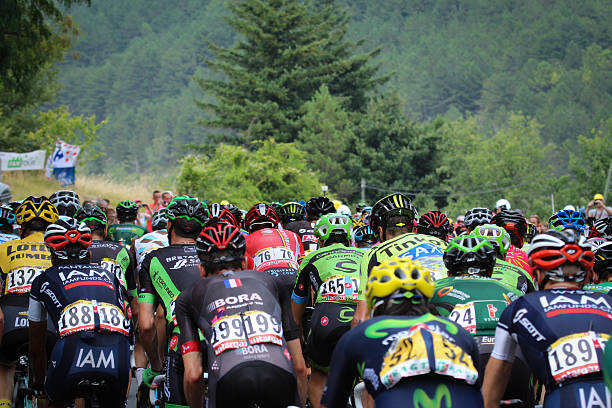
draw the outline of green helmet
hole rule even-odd
[[[184,219],[188,221],[196,221],[202,228],[210,217],[206,206],[197,199],[186,195],[176,197],[170,202],[166,208],[166,214],[168,219],[172,221],[179,219]]]
[[[129,200],[120,201],[117,205],[116,210],[118,220],[130,220],[130,221],[135,219],[138,213],[138,205],[133,201]]]
[[[479,238],[483,238],[490,242],[494,246],[496,250],[500,255],[505,257],[505,255],[510,246],[511,242],[511,238],[508,232],[502,227],[492,224],[484,224],[476,227],[472,234]]]
[[[90,204],[86,204],[86,205],[78,209],[74,217],[78,222],[85,222],[89,227],[91,222],[96,222],[104,226],[108,225],[107,224],[107,216],[98,206]]]
[[[341,214],[325,214],[319,218],[315,225],[315,233],[320,240],[324,241],[328,240],[333,233],[342,233],[346,234],[346,239],[350,241],[352,236],[352,231],[353,229],[351,220],[348,216]]]
[[[448,272],[449,276],[456,276],[465,274],[474,275],[489,276],[496,262],[496,256],[493,244],[487,240],[470,233],[469,235],[462,235],[451,240],[448,245],[443,256],[443,260]]]

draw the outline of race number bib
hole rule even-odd
[[[242,348],[260,343],[271,343],[282,346],[283,333],[281,323],[274,317],[262,311],[247,311],[242,314],[223,317],[215,321],[212,326],[213,335],[211,341],[216,356],[220,354],[225,350]]]
[[[569,378],[573,378],[590,373],[599,372],[600,368],[597,349],[601,355],[610,336],[606,334],[600,334],[593,332],[586,332],[584,333],[578,333],[562,337],[549,346],[548,351],[548,360],[550,367],[551,373],[556,382],[560,383]]]
[[[253,258],[255,266],[256,267],[266,262],[276,260],[285,260],[296,261],[296,257],[293,251],[287,248],[281,247],[270,247],[257,252]]]
[[[8,273],[6,283],[6,293],[29,293],[31,289],[31,285],[35,278],[43,272],[43,268],[27,267],[16,269]]]
[[[358,300],[359,278],[340,275],[334,275],[323,282],[319,289],[320,299],[326,301],[342,301],[351,300],[356,301]]]
[[[122,286],[127,288],[125,280],[123,275],[123,270],[120,265],[116,260],[108,258],[103,258],[100,263],[106,270],[116,276]]]
[[[430,365],[426,342],[421,328],[412,332],[408,335],[395,340],[385,355],[379,375],[383,384],[388,388],[393,387],[403,378],[434,372],[440,374],[463,380],[470,384],[474,384],[478,378],[478,373],[469,354],[465,353],[460,347],[447,340],[438,333],[428,332],[432,339],[434,354],[434,367]]]
[[[72,303],[70,306],[65,307],[61,314],[58,326],[61,337],[77,332],[91,330],[95,330],[97,320],[99,324],[100,331],[120,333],[127,336],[129,335],[130,321],[126,319],[121,309],[114,305],[102,302],[98,302],[89,300],[83,300]]]
[[[476,324],[476,313],[474,305],[474,302],[468,302],[470,303],[456,305],[450,314],[448,318],[456,323],[460,325],[467,331],[471,334],[476,334],[477,325]]]

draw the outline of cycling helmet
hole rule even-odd
[[[6,204],[0,204],[0,226],[11,226],[14,224],[15,220],[15,213],[13,209],[10,205]]]
[[[612,242],[606,242],[601,244],[598,248],[594,249],[594,257],[595,261],[593,269],[595,273],[597,273],[599,282],[606,282],[612,273]]]
[[[539,283],[541,289],[545,279],[561,282],[568,280],[572,280],[578,282],[584,281],[588,273],[593,267],[595,258],[590,245],[586,242],[586,238],[580,235],[573,229],[566,229],[560,231],[554,230],[550,230],[542,234],[536,235],[532,241],[528,253],[530,265],[535,267],[541,269],[544,273]],[[579,266],[578,272],[570,274],[563,271],[562,266],[567,263],[574,264]]]
[[[501,210],[510,210],[511,208],[510,202],[506,199],[502,199],[504,198],[497,200],[495,207]]]
[[[74,218],[79,222],[84,222],[90,229],[95,230],[103,228],[107,225],[107,216],[97,205],[87,204],[77,210]]]
[[[208,219],[208,212],[205,205],[195,198],[185,195],[174,198],[166,208],[167,217],[169,221],[175,222],[179,220],[184,220],[188,222],[185,226],[188,230],[185,232],[191,232],[190,230],[194,229],[196,225],[189,225],[189,221],[198,224],[202,228]]]
[[[222,205],[217,203],[214,203],[207,207],[209,208],[208,209],[210,218],[218,218],[224,208],[226,207]]]
[[[560,230],[570,228],[576,229],[579,233],[583,232],[586,226],[585,220],[581,216],[580,212],[576,211],[568,210],[561,210],[554,214],[549,218],[549,224],[551,229]]]
[[[85,260],[88,256],[88,249],[92,242],[92,237],[90,228],[84,223],[69,217],[63,217],[48,226],[44,235],[45,244],[53,255],[57,258],[64,260]]]
[[[470,234],[477,237],[488,240],[493,246],[499,255],[503,258],[505,258],[506,253],[509,248],[511,244],[511,239],[509,233],[503,228],[496,225],[490,224],[486,224],[477,226],[475,230]]]
[[[492,211],[487,208],[481,207],[476,207],[469,210],[465,213],[464,222],[465,227],[470,231],[474,231],[475,228],[480,225],[489,224],[491,220],[494,215]]]
[[[527,222],[521,212],[517,210],[502,210],[491,219],[491,223],[502,227],[506,229],[510,235],[512,245],[521,248],[524,242],[524,238],[527,231]]]
[[[284,204],[283,204],[279,210],[278,214],[280,218],[283,225],[285,225],[291,222],[305,220],[306,216],[306,209],[300,204],[296,202],[289,202]]]
[[[168,220],[166,208],[161,208],[154,212],[154,213],[151,218],[151,229],[154,231],[166,229]]]
[[[317,220],[323,215],[331,213],[335,213],[334,203],[326,197],[319,196],[311,198],[305,205],[305,209],[309,219]]]
[[[68,190],[59,190],[51,195],[49,199],[53,205],[57,208],[59,215],[65,215],[71,217],[73,217],[77,210],[80,208],[81,204],[79,197],[75,192]]]
[[[133,221],[137,217],[138,211],[138,205],[134,201],[128,200],[123,200],[125,201],[120,201],[117,205],[116,209],[117,219],[120,221]]]
[[[380,226],[385,228],[389,219],[394,216],[401,216],[413,226],[415,225],[414,219],[418,218],[418,213],[408,197],[400,193],[395,193],[384,197],[377,202],[372,208],[370,223],[375,230]],[[400,227],[408,225],[407,223],[401,222],[393,226]]]
[[[373,244],[377,242],[378,238],[372,228],[368,225],[357,227],[354,231],[353,237],[357,243],[364,242],[364,243]]]
[[[367,206],[367,204],[362,202],[361,202],[356,205],[356,213],[361,213]]]
[[[466,275],[471,275],[490,276],[497,259],[495,250],[492,244],[486,239],[470,234],[458,237],[450,241],[444,253],[443,260],[450,276]]]
[[[236,222],[236,224],[239,228],[242,224],[243,218],[243,211],[241,210],[236,206],[230,203],[230,204],[225,205],[228,210],[233,216]]]
[[[527,231],[525,235],[525,242],[530,243],[534,236],[538,234],[537,227],[533,224],[529,222],[527,222]]]
[[[422,214],[418,221],[417,232],[421,234],[431,235],[439,238],[445,241],[452,230],[449,220],[443,212],[437,211],[430,211]]]
[[[15,220],[18,224],[23,226],[34,221],[39,221],[46,226],[47,225],[55,222],[59,217],[57,209],[45,196],[37,197],[30,196],[25,199],[17,209],[15,213]]]
[[[418,261],[413,261],[406,257],[402,258],[399,257],[382,261],[380,264],[371,269],[365,290],[365,296],[369,306],[374,310],[385,299],[389,297],[410,299],[415,303],[421,303],[424,298],[429,299],[433,296],[434,290],[434,284],[430,276],[430,271],[422,266]]]
[[[278,215],[279,213],[279,211],[282,206],[282,203],[278,202],[270,202],[269,205],[275,210]]]
[[[353,230],[350,218],[342,214],[325,214],[315,224],[315,233],[319,239],[325,242],[333,235],[337,235],[348,241],[351,239]]]
[[[245,219],[245,225],[248,231],[251,232],[265,228],[277,228],[279,221],[278,215],[276,212],[270,205],[263,203],[256,203],[247,213]]]
[[[612,239],[612,218],[608,217],[608,218],[599,219],[595,221],[592,229],[596,230],[600,236],[606,239]]]
[[[205,263],[212,263],[219,264],[243,259],[246,248],[246,241],[239,228],[234,225],[223,222],[219,222],[205,227],[196,240],[196,249],[201,260]],[[217,252],[224,252],[223,256],[212,256]]]

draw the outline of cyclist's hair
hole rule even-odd
[[[171,221],[172,225],[172,229],[175,233],[181,237],[186,238],[196,239],[201,231],[202,227],[197,221],[193,220],[187,220],[182,218],[178,218]]]
[[[20,233],[22,238],[34,232],[44,232],[49,224],[48,222],[38,219],[34,219],[23,224]]]
[[[408,232],[412,232],[413,227],[414,225],[413,221],[410,217],[403,215],[398,215],[389,217],[385,225],[382,226],[387,236],[391,235],[394,236],[402,234]],[[396,225],[404,222],[405,226],[398,226]]]
[[[409,299],[398,299],[394,300],[389,297],[384,304],[374,309],[373,316],[387,315],[394,316],[421,316],[427,313],[430,313],[434,315],[439,315],[439,313],[433,304],[430,304],[426,298],[423,298],[421,302],[415,304]]]
[[[215,252],[209,256],[205,256],[199,255],[200,261],[204,267],[207,275],[213,275],[224,269],[237,270],[235,269],[242,270],[242,263],[245,257],[237,251],[227,250]],[[214,261],[222,257],[234,258],[232,260],[219,262]]]
[[[348,245],[349,241],[345,233],[332,232],[327,240],[325,240],[325,245],[323,246],[328,246],[332,244],[338,243]]]

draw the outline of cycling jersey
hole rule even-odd
[[[145,256],[150,252],[156,249],[168,246],[169,245],[167,232],[165,229],[148,233],[139,238],[135,239],[134,244],[134,251],[136,259],[136,271],[139,271]]]
[[[522,269],[530,275],[533,279],[535,276],[533,267],[530,267],[527,253],[520,248],[510,245],[510,246],[506,253],[505,257],[505,261],[517,266]]]
[[[110,241],[117,242],[123,246],[127,246],[129,247],[132,243],[132,239],[140,237],[147,233],[148,233],[147,229],[139,225],[130,223],[124,223],[120,224],[114,224],[108,227],[107,239]]]
[[[0,233],[0,244],[10,241],[17,240],[21,239],[20,238],[18,235],[10,233]]]
[[[492,278],[500,281],[519,290],[523,293],[529,293],[535,291],[535,284],[530,274],[523,269],[515,265],[505,261],[498,259],[497,260],[493,269]]]
[[[374,399],[376,407],[392,407],[405,406],[407,402],[416,407],[433,406],[431,400],[436,399],[440,405],[442,398],[446,398],[447,407],[477,407],[483,404],[479,388],[480,382],[478,371],[480,364],[478,349],[472,336],[460,326],[445,318],[434,316],[428,313],[419,317],[395,316],[379,316],[362,323],[349,331],[338,342],[331,361],[331,368],[321,403],[327,407],[345,407],[355,376],[363,379],[367,390]]]
[[[406,233],[372,247],[364,256],[360,266],[361,282],[367,282],[369,271],[384,260],[396,257],[408,257],[413,260],[417,260],[421,262],[422,266],[430,270],[431,276],[433,280],[444,278],[447,276],[447,271],[442,259],[447,243],[435,237],[423,234]],[[361,285],[359,289],[359,300],[366,300],[363,291],[366,285]]]
[[[303,221],[296,221],[288,223],[284,228],[297,234],[300,238],[302,242],[305,254],[315,251],[319,248],[319,243],[314,231],[314,223],[309,221],[301,220]]]
[[[182,354],[199,350],[198,328],[202,331],[208,342],[207,354],[209,381],[208,388],[209,406],[221,406],[219,401],[223,396],[216,396],[216,385],[236,367],[247,367],[252,363],[267,362],[294,376],[290,353],[287,348],[287,342],[298,338],[298,331],[292,316],[288,294],[277,280],[258,271],[243,271],[237,272],[227,271],[221,274],[202,279],[182,292],[176,303],[177,318],[181,332],[181,350]],[[240,394],[241,382],[234,382],[234,392]],[[266,389],[269,394],[274,389]]]
[[[0,263],[1,275],[3,287],[2,296],[13,295],[27,295],[30,291],[31,284],[38,275],[51,266],[51,261],[50,254],[44,242],[44,236],[42,232],[36,232],[20,240],[10,241],[0,245]]]
[[[300,304],[306,303],[310,294],[310,284],[317,295],[315,303],[328,302],[333,302],[355,304],[357,300],[360,283],[360,263],[367,250],[353,247],[347,247],[342,244],[338,243],[320,249],[307,255],[302,261],[294,286],[292,296],[293,301]]]
[[[108,241],[93,240],[89,248],[91,256],[91,263],[99,263],[112,272],[118,272],[117,276],[121,284],[132,297],[136,297],[136,285],[134,269],[134,260],[130,252],[124,247],[117,243]],[[115,268],[115,264],[119,266],[119,269]]]
[[[608,294],[612,291],[612,282],[601,282],[603,283],[595,284],[590,284],[584,285],[583,290],[598,292]]]
[[[515,348],[519,345],[536,377],[544,383],[547,393],[544,407],[555,407],[553,400],[558,402],[561,393],[564,407],[587,406],[580,404],[579,397],[581,387],[574,387],[592,380],[597,384],[603,384],[603,379],[600,369],[603,351],[612,331],[612,298],[604,294],[581,290],[551,289],[528,294],[521,297],[508,306],[502,314],[496,332],[494,349],[491,357],[505,361],[513,361]]]

